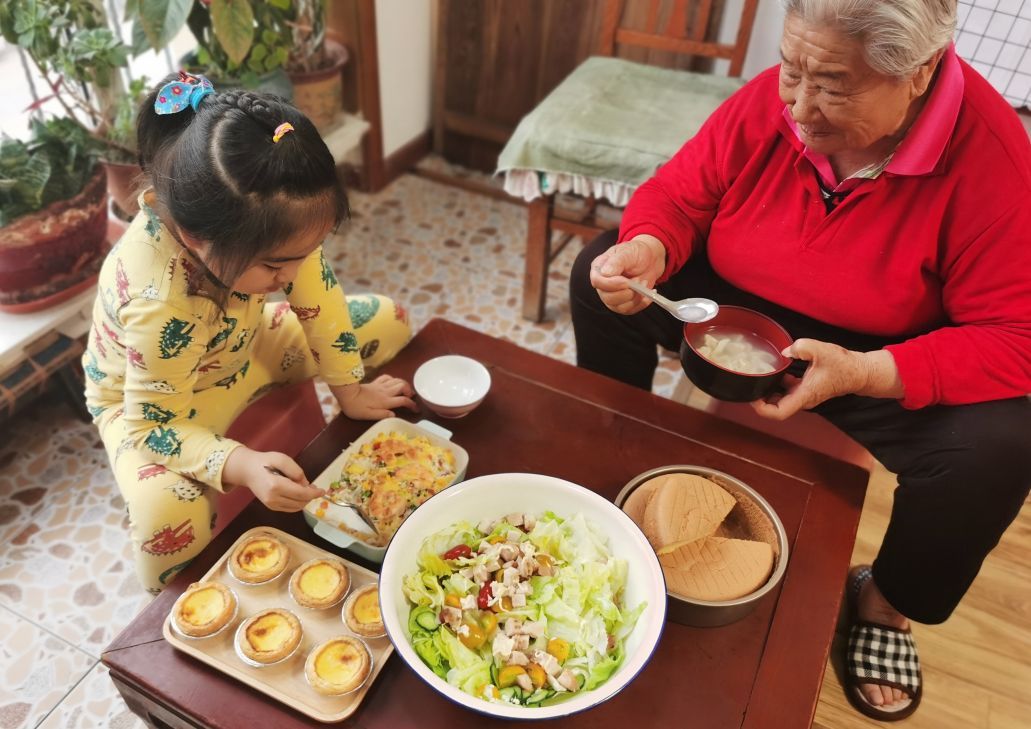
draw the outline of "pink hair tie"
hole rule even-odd
[[[288,133],[294,131],[294,126],[288,122],[284,122],[277,126],[274,132],[272,139],[273,143],[277,143]]]

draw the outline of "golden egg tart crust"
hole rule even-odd
[[[216,582],[192,583],[176,602],[172,612],[172,620],[175,627],[181,634],[194,638],[208,637],[220,631],[234,619],[238,605],[236,595],[228,587]]]
[[[372,583],[357,590],[348,598],[344,605],[343,612],[344,621],[349,629],[357,635],[370,638],[384,636],[385,630],[379,605],[378,584]]]
[[[275,608],[262,611],[251,617],[243,623],[237,633],[237,646],[243,655],[252,661],[261,664],[272,664],[289,657],[297,648],[300,643],[303,633],[300,622],[294,614],[284,609]]]
[[[289,561],[290,553],[289,548],[281,541],[272,535],[258,534],[248,538],[235,549],[229,558],[229,568],[232,575],[242,583],[255,584],[267,582],[277,577],[284,572]]]
[[[297,603],[303,607],[315,609],[328,608],[338,603],[348,591],[350,584],[350,576],[346,565],[337,560],[317,558],[303,563],[293,572],[290,582],[290,594]]]
[[[305,664],[305,676],[311,686],[320,694],[332,696],[344,694],[356,690],[364,684],[372,670],[372,657],[366,645],[359,639],[349,636],[337,636],[315,646],[309,654]]]

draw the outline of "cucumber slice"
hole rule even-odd
[[[415,617],[415,622],[422,628],[427,631],[433,631],[438,629],[440,624],[439,618],[433,610],[428,608],[420,612]]]

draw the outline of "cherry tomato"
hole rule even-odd
[[[453,560],[461,557],[465,557],[467,558],[472,556],[472,550],[467,544],[460,544],[447,551],[441,557],[446,560]]]
[[[490,609],[489,600],[491,599],[492,595],[490,583],[485,583],[481,588],[477,598],[478,607],[483,610]]]

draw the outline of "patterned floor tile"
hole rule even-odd
[[[62,702],[55,708],[39,726],[40,729],[145,729],[145,723],[130,711],[117,692],[105,666],[98,663]]]
[[[0,606],[0,635],[4,636],[0,651],[0,729],[19,729],[36,726],[97,663],[93,658]]]

